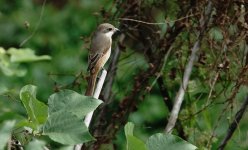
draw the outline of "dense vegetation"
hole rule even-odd
[[[248,12],[248,2],[240,0],[211,1],[203,0],[125,0],[106,0],[102,1],[92,0],[76,0],[72,1],[58,0],[49,1],[43,0],[28,0],[18,1],[0,0],[0,135],[0,149],[36,149],[45,147],[51,149],[72,149],[74,144],[85,143],[83,149],[161,149],[165,148],[172,149],[195,149],[195,145],[200,149],[222,149],[235,150],[248,149],[247,138],[248,118],[245,112],[248,102]],[[108,63],[105,67],[108,72],[99,100],[83,96],[87,83],[87,60],[91,34],[99,24],[105,22],[111,23],[120,29],[121,33],[113,36],[112,54]],[[95,112],[89,130],[82,123],[82,118],[93,109]]]

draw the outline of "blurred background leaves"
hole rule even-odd
[[[122,29],[126,36],[124,47],[125,51],[122,51],[116,68],[117,72],[109,99],[113,100],[106,110],[119,110],[117,108],[122,106],[122,101],[134,90],[136,78],[139,73],[152,67],[150,56],[170,45],[172,50],[161,76],[168,93],[169,100],[162,96],[160,86],[156,84],[147,92],[142,91],[135,99],[134,107],[127,118],[136,124],[135,135],[144,140],[158,132],[163,132],[170,111],[166,104],[166,100],[171,101],[175,96],[182,80],[183,70],[190,54],[192,46],[196,40],[199,29],[200,14],[206,1],[181,1],[171,0],[167,1],[157,0],[132,1],[106,0],[102,1],[92,0],[77,0],[73,1],[59,0],[48,1],[38,0],[12,1],[0,0],[0,7],[0,118],[0,123],[4,125],[7,120],[16,120],[16,127],[13,133],[27,134],[17,128],[27,116],[19,98],[20,88],[28,84],[36,85],[39,89],[37,93],[37,99],[47,104],[48,97],[54,92],[67,88],[84,94],[86,83],[86,74],[88,49],[91,35],[97,25],[103,22],[109,22]],[[247,42],[247,5],[243,5],[237,1],[223,4],[216,1],[214,5],[214,12],[208,29],[202,42],[197,61],[194,65],[193,71],[179,118],[181,122],[188,141],[202,149],[207,148],[207,143],[212,135],[213,139],[210,148],[217,149],[218,144],[226,133],[227,128],[247,93],[247,73],[244,69],[247,62],[248,47]],[[239,128],[228,145],[227,149],[247,149],[247,116],[244,116]],[[121,122],[112,129],[119,130],[107,147],[125,149],[125,136],[123,128],[124,123]],[[122,16],[150,22],[160,22],[164,23],[157,26],[124,21],[118,18]],[[62,145],[51,141],[45,137],[40,138],[53,148],[58,148]],[[112,121],[114,114],[110,111],[106,111],[107,120]],[[44,145],[43,141],[32,141],[27,147],[34,145]],[[148,86],[156,79],[155,73],[148,82]],[[192,16],[176,22],[175,20],[187,16]],[[173,36],[177,32],[181,32],[173,40]],[[232,100],[228,106],[225,101]],[[113,49],[118,45],[114,42]],[[217,118],[224,112],[221,119]],[[227,112],[222,110],[228,107]],[[150,46],[152,53],[148,52]],[[114,37],[115,42],[119,39]]]

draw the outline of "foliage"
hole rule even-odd
[[[47,116],[47,106],[38,100],[36,98],[37,89],[35,86],[31,85],[27,85],[23,87],[20,92],[20,98],[27,112],[29,118],[30,126],[33,130],[37,130],[39,126],[39,125],[43,124],[46,120]]]
[[[43,60],[50,60],[51,58],[51,57],[46,55],[40,56],[36,56],[33,51],[33,50],[26,48],[27,49],[22,49],[10,48],[7,50],[3,49],[5,48],[0,47],[0,53],[1,63],[0,68],[2,73],[7,76],[13,76],[11,75],[20,76],[24,76],[26,73],[26,69],[19,67],[21,62],[22,63],[27,62],[31,62]]]
[[[1,132],[0,139],[1,139],[0,144],[0,149],[4,149],[4,148],[6,145],[8,141],[11,137],[11,133],[15,124],[15,121],[11,120],[13,121],[5,121],[2,125],[0,129],[0,134]]]
[[[130,122],[128,122],[125,126],[125,134],[127,141],[127,150],[169,150],[173,149],[182,150],[195,150],[196,148],[195,146],[174,135],[161,133],[157,133],[148,138],[146,144],[142,141],[134,136],[133,133],[134,128],[134,124]]]
[[[48,111],[49,116],[44,126],[44,134],[48,135],[50,138],[56,141],[64,144],[68,144],[70,145],[82,143],[93,140],[94,139],[90,134],[85,124],[82,123],[84,117],[90,112],[96,109],[101,103],[102,102],[93,98],[84,96],[70,90],[65,90],[58,93],[56,93],[50,96],[48,101],[49,109],[49,113]]]
[[[130,150],[136,150],[134,149],[141,150],[146,150],[145,143],[139,139],[137,138],[133,135],[134,125],[134,124],[129,122],[125,125],[124,130],[125,128],[125,134],[127,142],[127,148],[125,149]]]
[[[20,145],[15,144],[11,146],[23,146],[27,149],[41,149],[45,146],[51,149],[73,149],[73,144],[91,141],[87,146],[90,150],[96,148],[115,149],[135,149],[139,148],[144,149],[155,146],[157,141],[161,141],[158,146],[174,146],[173,141],[182,145],[191,143],[200,149],[217,149],[228,132],[228,127],[235,119],[235,114],[240,108],[247,94],[248,63],[247,26],[247,1],[213,1],[213,9],[207,26],[201,31],[205,13],[207,1],[146,0],[142,1],[135,0],[119,1],[110,0],[100,1],[93,0],[61,1],[27,0],[14,2],[6,0],[0,0],[0,7],[0,139],[0,149],[6,146],[10,138],[12,143],[18,141]],[[105,67],[108,71],[108,76],[106,80],[100,97],[104,102],[82,95],[86,88],[86,74],[88,52],[90,37],[96,26],[103,22],[108,22],[123,30],[120,34],[113,37],[112,53],[111,58]],[[200,40],[200,47],[192,69],[189,83],[185,89],[185,95],[177,122],[172,135],[163,134],[179,88],[183,80],[184,70],[195,42]],[[248,117],[244,115],[235,132],[226,146],[226,150],[247,149],[246,133]],[[89,112],[101,105],[95,112],[90,131],[83,123],[83,118]],[[129,120],[137,126],[134,131],[134,125],[129,123],[124,127]],[[198,38],[200,33],[204,33],[202,38]],[[124,20],[129,18],[134,20]]]
[[[102,102],[94,98],[81,95],[73,91],[69,90],[64,90],[57,93],[52,94],[48,100],[48,106],[36,99],[37,88],[33,85],[26,85],[21,89],[20,94],[20,98],[26,110],[28,117],[28,119],[18,123],[18,128],[23,128],[29,132],[34,135],[48,135],[51,139],[60,143],[68,145],[72,145],[85,142],[90,141],[94,139],[90,134],[87,127],[82,121],[85,116],[90,112],[95,110]],[[5,146],[8,140],[11,136],[11,132],[15,124],[15,121],[6,121],[3,125],[1,132],[2,146]],[[25,146],[27,149],[31,149],[36,146],[41,148],[46,145],[44,141],[35,140],[30,142]],[[22,141],[14,133],[15,140]]]

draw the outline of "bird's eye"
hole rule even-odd
[[[112,31],[112,28],[109,28],[106,30],[111,31]]]

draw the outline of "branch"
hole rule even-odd
[[[100,93],[103,86],[103,84],[107,74],[107,70],[106,72],[105,68],[102,72],[102,73],[97,84],[93,97],[97,99],[99,98]],[[86,115],[84,122],[88,128],[89,126],[93,115],[93,111],[91,112],[90,113]]]
[[[164,22],[148,22],[134,19],[130,18],[118,18],[121,20],[127,21],[131,21],[145,24],[152,25],[161,25],[170,23],[180,21],[185,19],[188,18],[199,15],[198,13],[196,14],[194,14],[183,17],[178,19],[169,21],[165,20]]]
[[[102,73],[98,81],[93,97],[97,99],[98,99],[99,96],[105,80],[107,73],[108,72],[104,69],[103,68]],[[88,113],[85,118],[84,122],[87,127],[89,128],[90,122],[91,122],[94,111],[93,111],[89,113]],[[81,150],[81,147],[84,145],[82,144],[78,144],[74,146],[74,150]]]
[[[160,76],[157,81],[160,91],[161,94],[163,98],[163,100],[169,111],[171,111],[173,106],[172,100],[169,96],[168,90],[167,89],[164,84],[163,77]],[[187,137],[185,132],[184,132],[182,124],[180,120],[178,120],[178,125],[177,123],[176,130],[178,131],[178,135],[182,138],[186,140],[187,140]]]
[[[246,109],[247,109],[248,101],[248,96],[247,94],[246,98],[239,111],[237,112],[233,121],[230,125],[228,129],[228,131],[225,137],[218,148],[218,150],[223,150],[225,147],[228,141],[229,141],[237,127],[240,121],[243,116]]]
[[[188,62],[185,69],[184,74],[183,80],[179,90],[176,96],[172,111],[166,127],[165,130],[166,133],[171,133],[173,128],[174,128],[175,124],[176,123],[183,99],[189,80],[192,71],[193,65],[193,64],[196,58],[196,54],[200,48],[200,44],[203,37],[204,32],[207,26],[209,19],[211,15],[212,6],[212,2],[210,1],[209,1],[206,12],[204,16],[204,18],[201,18],[200,23],[201,29],[198,39],[195,43],[193,49],[192,47],[192,52]]]

